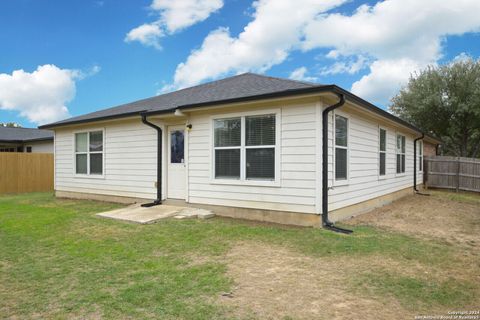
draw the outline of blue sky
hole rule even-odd
[[[29,127],[152,96],[156,94],[248,71],[287,78],[337,84],[383,107],[388,106],[388,100],[408,79],[409,74],[430,64],[442,64],[464,56],[480,57],[480,5],[478,0],[464,0],[460,6],[456,1],[438,0],[388,0],[384,1],[308,0],[287,1],[277,0],[242,1],[238,0],[146,0],[140,1],[110,0],[47,1],[43,0],[1,0],[0,6],[0,122],[16,122]]]

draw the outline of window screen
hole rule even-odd
[[[76,174],[80,174],[103,175],[103,131],[92,131],[90,132],[75,133],[75,170]]]
[[[346,180],[347,178],[347,151],[346,149],[336,148],[335,153],[335,179],[338,180]]]
[[[405,173],[405,136],[397,134],[396,145],[396,170],[397,174],[400,173]]]
[[[335,117],[335,143],[338,147],[339,146],[347,147],[347,142],[348,144],[347,137],[347,127],[348,119],[344,117],[337,115]]]
[[[253,149],[246,149],[246,179],[274,179],[275,167],[275,155],[274,148],[257,148]]]
[[[335,115],[335,180],[346,180],[348,177],[347,169],[348,167],[348,119],[339,115]]]
[[[215,147],[223,147],[240,146],[241,142],[241,118],[235,118],[234,119],[230,119],[214,120],[214,131]]]
[[[246,146],[269,145],[275,145],[275,115],[271,115],[253,116],[246,117]]]
[[[215,150],[215,178],[240,179],[240,149],[221,149],[219,150]]]
[[[275,138],[276,130],[275,117],[274,113],[269,115],[249,116],[245,118],[246,129],[245,130],[246,156],[246,179],[262,179],[273,180],[275,177]]]
[[[267,114],[214,120],[214,136],[215,178],[239,179],[240,180],[275,180],[275,174],[276,122],[276,114]]]
[[[423,171],[423,141],[419,141],[419,148],[418,152],[419,156],[419,171]]]
[[[383,176],[384,175],[386,174],[386,130],[384,129],[380,129],[379,132],[379,175]]]

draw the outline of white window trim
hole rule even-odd
[[[377,171],[378,179],[380,180],[387,179],[388,173],[387,161],[388,151],[388,131],[386,127],[380,126],[378,128],[378,166]],[[385,155],[385,174],[383,175],[380,174],[380,153],[384,153]],[[385,131],[385,151],[381,151],[380,148],[380,133],[381,129]]]
[[[351,141],[350,128],[350,123],[351,121],[350,116],[343,112],[336,110],[331,114],[333,114],[332,121],[332,134],[333,138],[332,142],[333,148],[332,156],[333,162],[332,166],[333,170],[333,186],[345,186],[349,184],[350,176],[350,171],[349,173],[350,165],[350,145]],[[336,180],[336,169],[335,167],[336,161],[335,157],[337,145],[336,144],[336,130],[335,123],[336,123],[335,119],[336,115],[342,116],[347,119],[347,147],[341,146],[337,146],[340,148],[347,150],[347,163],[346,173],[347,177],[343,180]]]
[[[423,173],[423,140],[419,140],[418,142],[418,146],[419,150],[417,150],[417,157],[416,161],[418,161],[417,165],[418,169],[417,167],[419,173]],[[421,164],[421,170],[420,167],[420,162]],[[422,159],[421,160],[421,161],[418,160]]]
[[[272,187],[281,187],[281,163],[280,159],[281,155],[281,109],[265,109],[260,110],[232,113],[217,114],[210,117],[210,161],[211,165],[210,172],[210,184],[233,185],[263,186]],[[246,149],[251,148],[275,148],[275,180],[246,180]],[[264,115],[268,115],[269,114],[275,114],[275,145],[255,146],[245,146],[245,117],[249,116]],[[214,147],[214,120],[237,118],[241,117],[241,143],[240,147]],[[240,149],[240,179],[215,179],[215,149]]]
[[[73,148],[73,174],[75,178],[101,179],[105,179],[105,175],[106,167],[105,169],[106,148],[105,143],[106,139],[105,134],[105,128],[92,128],[88,129],[73,131],[73,144],[72,142]],[[96,154],[103,153],[102,160],[102,175],[96,174],[90,174],[90,165],[89,156],[87,156],[87,174],[80,174],[76,173],[76,133],[87,133],[87,150],[86,154],[88,155],[91,153]],[[90,137],[89,133],[97,131],[102,131],[103,147],[103,152],[89,152],[89,141]]]
[[[395,173],[396,177],[401,177],[405,176],[407,172],[406,168],[407,160],[406,153],[407,155],[407,137],[404,133],[398,132],[396,132],[395,137]],[[404,172],[398,173],[397,170],[397,156],[398,154],[402,155],[403,154],[405,157],[405,165]],[[397,140],[398,136],[403,136],[405,139],[405,144],[404,149],[405,147],[405,151],[404,153],[398,153]]]

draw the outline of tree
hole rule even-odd
[[[20,127],[22,126],[17,123],[13,122],[7,122],[5,123],[0,123],[0,127]]]
[[[390,109],[394,114],[443,140],[443,150],[445,154],[466,157],[478,157],[480,153],[480,61],[469,58],[438,67],[431,66],[422,71],[411,76],[409,82],[391,101]]]

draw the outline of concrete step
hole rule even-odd
[[[214,217],[215,215],[214,213],[208,210],[188,207],[189,208],[185,208],[176,215],[176,217],[180,217],[182,216],[187,218],[191,218],[208,219]]]

